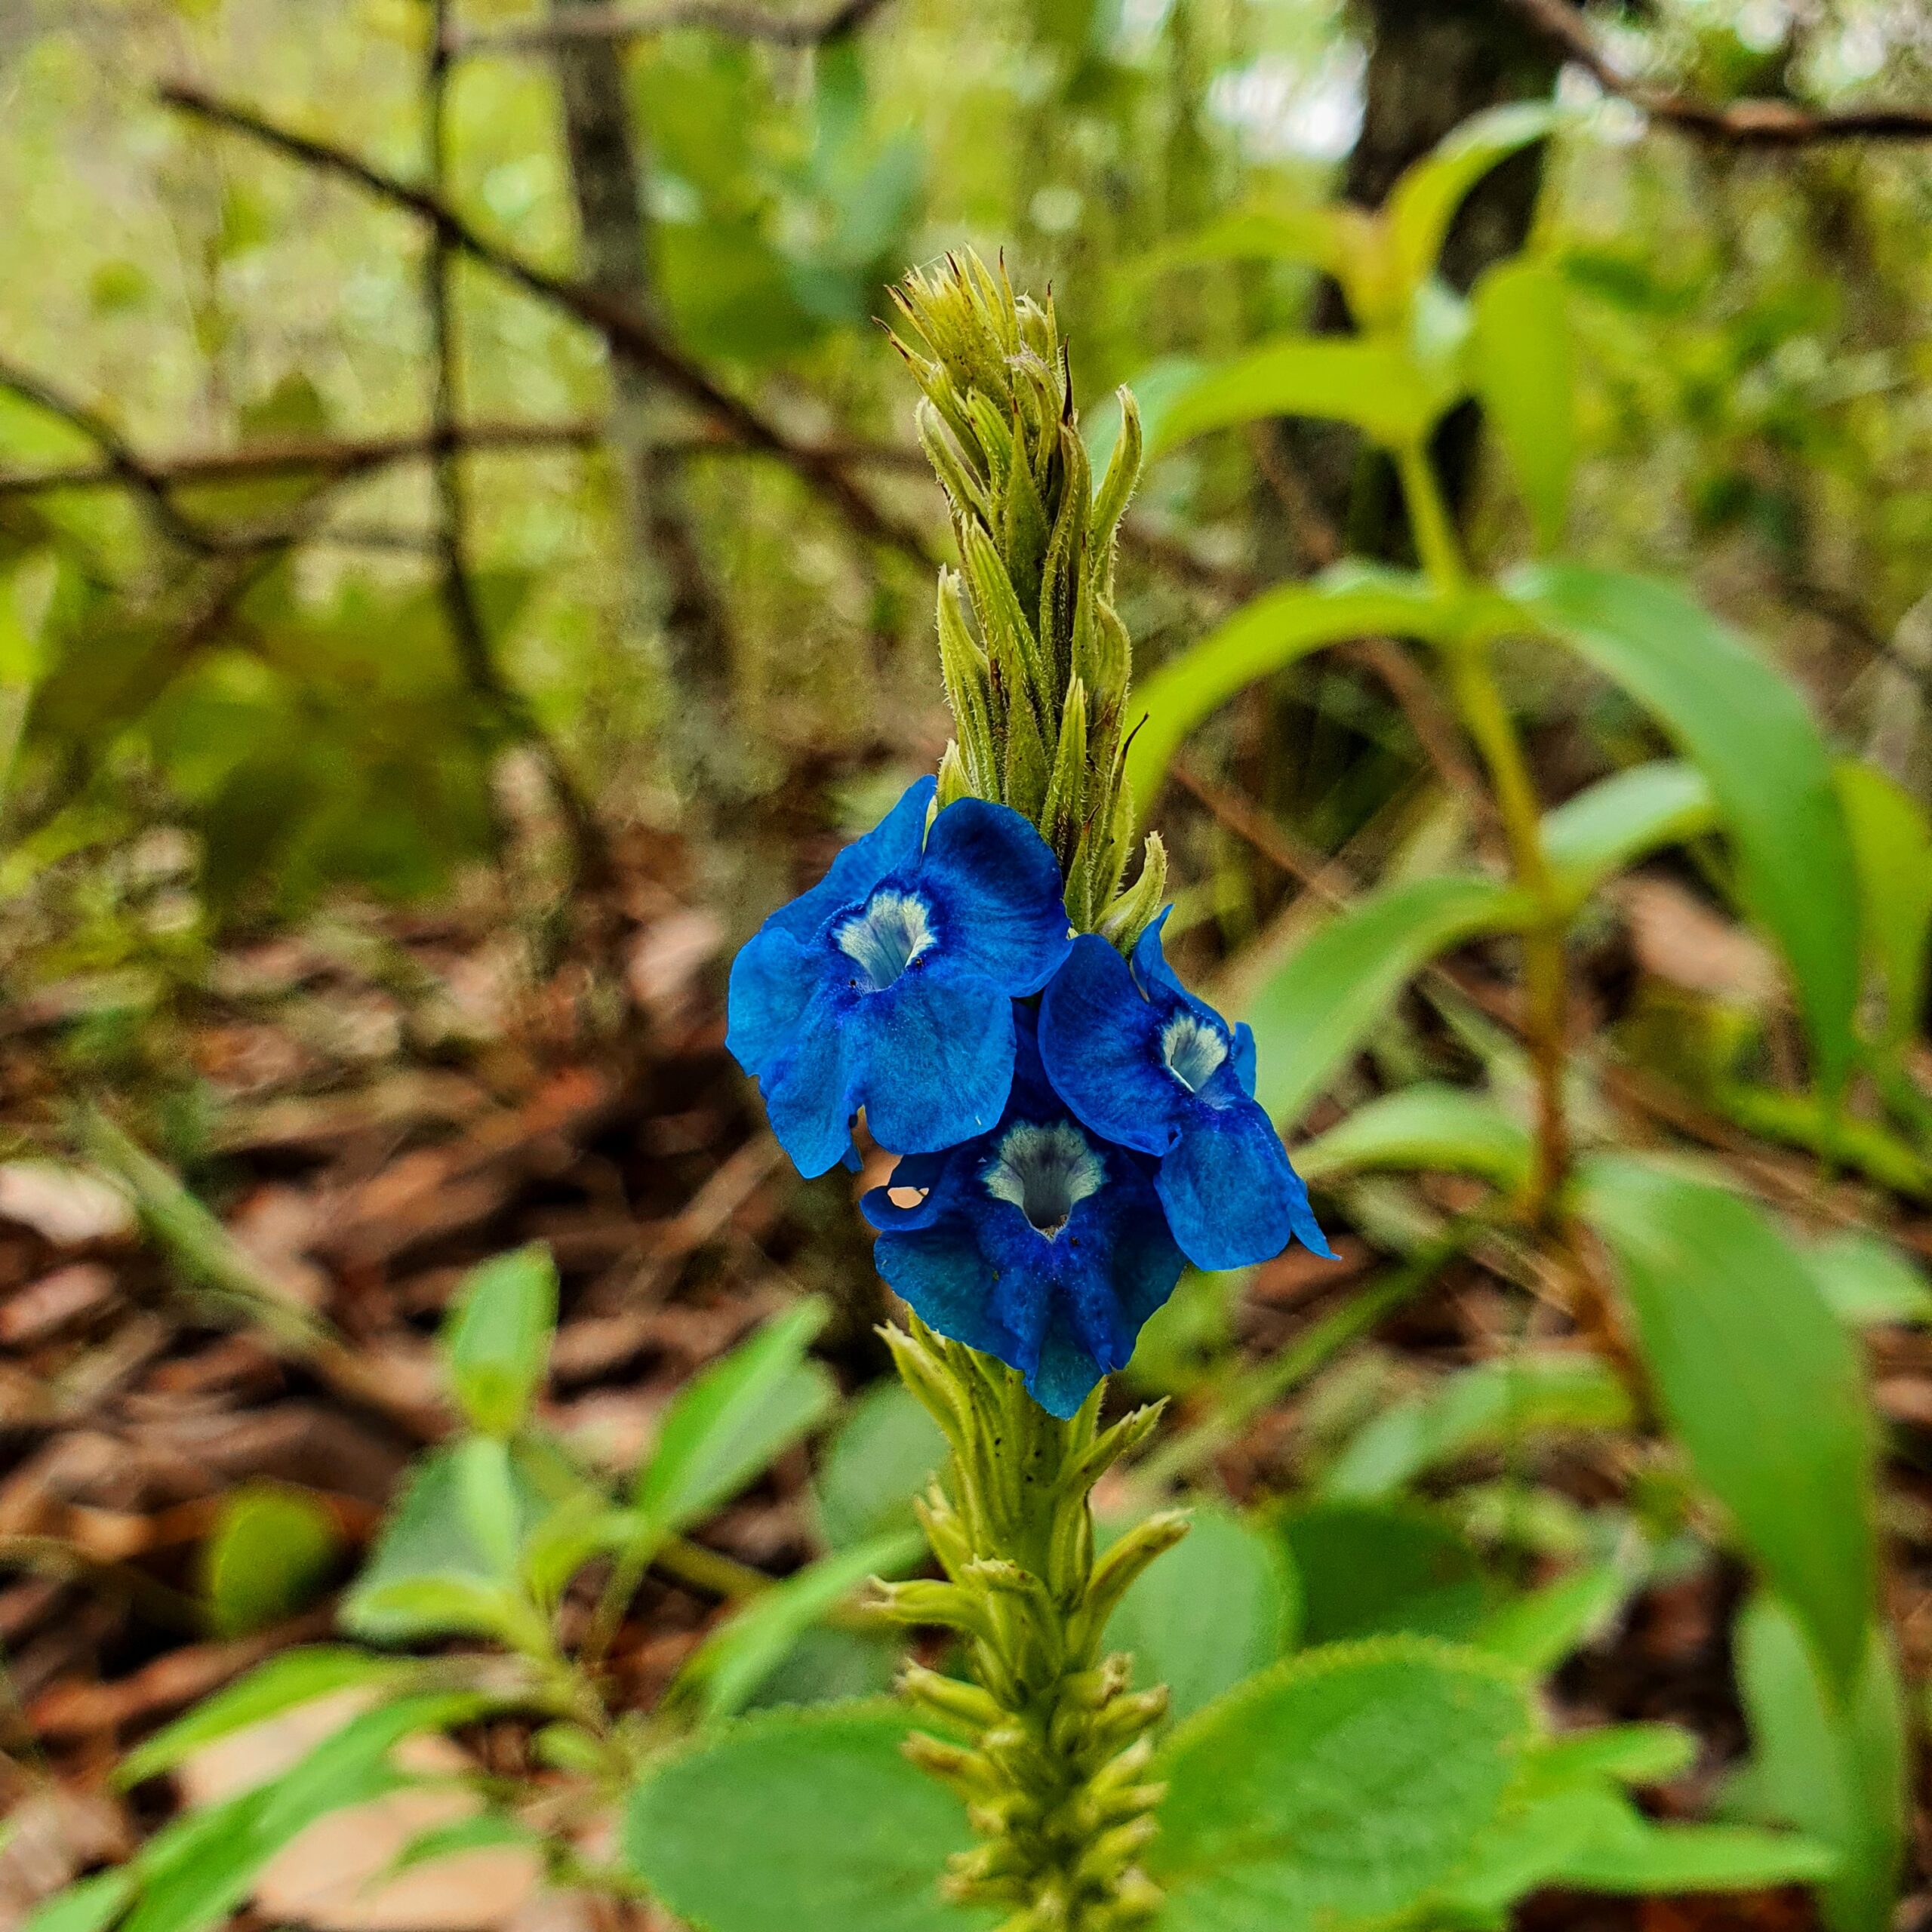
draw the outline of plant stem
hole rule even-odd
[[[1537,1144],[1524,1213],[1532,1226],[1550,1232],[1568,1161],[1568,1133],[1564,1093],[1568,998],[1564,945],[1567,909],[1541,840],[1541,807],[1520,737],[1494,675],[1488,638],[1478,635],[1454,646],[1447,655],[1452,699],[1490,777],[1515,878],[1533,903],[1533,916],[1524,934],[1524,1032],[1529,1044],[1537,1094]],[[1398,466],[1419,558],[1433,583],[1447,592],[1466,589],[1470,577],[1432,466],[1421,446],[1411,444],[1398,453]]]
[[[953,1454],[945,1484],[934,1484],[921,1513],[947,1580],[879,1585],[884,1607],[897,1620],[958,1632],[972,1682],[909,1666],[900,1688],[915,1709],[973,1737],[971,1746],[917,1731],[907,1741],[908,1755],[960,1792],[983,1843],[953,1860],[946,1889],[955,1899],[1005,1908],[1001,1932],[1121,1932],[1147,1924],[1161,1896],[1136,1862],[1155,1829],[1154,1811],[1164,1788],[1146,1780],[1153,1727],[1167,1709],[1165,1690],[1131,1693],[1129,1659],[1102,1654],[1106,1623],[1129,1583],[1185,1532],[1185,1518],[1171,1511],[1148,1518],[1097,1556],[1089,1500],[1094,1482],[1155,1426],[1158,1408],[1143,1409],[1100,1431],[1098,1390],[1071,1420],[1059,1421],[1033,1402],[1018,1374],[998,1361],[935,1335],[914,1320],[911,1331],[884,1331],[906,1385],[945,1430]]]

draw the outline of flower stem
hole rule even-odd
[[[1515,878],[1532,903],[1532,916],[1524,933],[1524,1029],[1529,1044],[1538,1099],[1534,1165],[1524,1207],[1531,1225],[1550,1232],[1568,1161],[1568,1132],[1564,1092],[1568,995],[1564,944],[1568,913],[1542,842],[1540,804],[1518,734],[1494,678],[1487,638],[1475,636],[1453,648],[1447,660],[1451,697],[1490,777]],[[1419,557],[1433,584],[1446,592],[1465,589],[1470,577],[1432,464],[1420,445],[1411,445],[1398,453],[1398,467]]]
[[[1146,1924],[1159,1907],[1161,1894],[1138,1866],[1164,1789],[1146,1777],[1166,1691],[1132,1692],[1128,1659],[1101,1652],[1107,1620],[1131,1581],[1186,1529],[1178,1512],[1151,1516],[1097,1556],[1089,1499],[1095,1481],[1155,1428],[1158,1408],[1143,1408],[1102,1431],[1098,1389],[1072,1419],[1061,1422],[1035,1404],[1016,1371],[933,1333],[914,1319],[909,1331],[884,1330],[904,1381],[945,1431],[953,1454],[946,1481],[934,1484],[921,1512],[946,1580],[879,1586],[888,1612],[902,1622],[949,1628],[959,1635],[971,1681],[909,1666],[900,1688],[915,1709],[949,1734],[914,1733],[907,1753],[961,1793],[982,1843],[954,1860],[946,1889],[958,1900],[1007,1908],[1001,1932],[1118,1932]]]

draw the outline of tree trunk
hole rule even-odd
[[[732,646],[727,619],[712,589],[682,500],[677,461],[662,449],[669,405],[651,376],[620,358],[611,367],[614,407],[610,438],[624,479],[629,543],[626,621],[641,635],[662,637],[666,681],[663,748],[670,777],[687,808],[688,828],[702,863],[725,811],[743,797],[746,759],[731,700]],[[646,160],[633,129],[620,42],[592,38],[560,44],[555,55],[586,278],[598,289],[649,315],[657,309],[645,184]],[[597,3],[595,0],[551,0],[558,14]]]

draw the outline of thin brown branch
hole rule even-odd
[[[503,423],[456,426],[445,434],[433,429],[380,438],[272,440],[228,451],[192,451],[137,458],[139,476],[112,463],[72,464],[0,475],[0,499],[59,491],[158,486],[171,490],[243,482],[288,475],[319,474],[343,480],[388,466],[432,458],[451,444],[472,454],[534,454],[601,447],[608,437],[608,426],[600,418],[555,423]],[[842,468],[867,467],[923,475],[928,472],[927,459],[915,447],[857,439],[799,441],[798,447]],[[715,428],[660,439],[654,446],[663,454],[680,459],[747,454],[745,445]]]
[[[432,434],[438,446],[433,467],[439,514],[435,531],[443,601],[459,663],[474,693],[539,757],[558,808],[568,828],[577,874],[583,884],[602,884],[611,872],[608,843],[594,811],[578,787],[559,749],[544,730],[521,694],[503,677],[481,611],[468,553],[469,513],[460,435],[462,352],[454,281],[458,246],[445,223],[432,224],[424,266],[424,291],[432,343],[431,398]],[[433,198],[442,204],[448,163],[448,103],[453,57],[446,44],[449,0],[430,0],[432,26],[424,82],[424,134]]]
[[[1508,0],[1515,11],[1608,92],[1623,98],[1650,117],[1698,138],[1741,146],[1791,147],[1849,140],[1918,141],[1932,140],[1932,109],[1892,107],[1855,108],[1838,111],[1810,109],[1789,100],[1758,97],[1718,104],[1673,90],[1657,88],[1623,72],[1602,50],[1585,17],[1566,0]]]
[[[568,17],[504,29],[451,31],[445,38],[451,54],[540,51],[571,42],[629,39],[682,29],[698,29],[798,49],[823,44],[856,32],[886,4],[888,0],[847,0],[817,17],[796,16],[714,0],[672,0],[672,4],[650,8],[613,5],[588,8]]]
[[[159,99],[186,114],[255,140],[294,160],[349,181],[425,221],[452,247],[602,334],[611,349],[653,372],[666,388],[716,424],[732,441],[783,463],[829,503],[857,532],[932,568],[938,560],[920,533],[887,511],[821,448],[795,439],[750,404],[723,388],[645,316],[579,281],[552,272],[484,235],[436,195],[391,176],[352,154],[288,128],[189,83],[176,82],[160,88]]]
[[[153,521],[165,534],[183,547],[205,555],[223,549],[223,543],[180,512],[171,499],[165,481],[146,465],[112,423],[92,408],[40,375],[0,359],[0,386],[66,422],[99,448],[106,472],[140,495],[148,504]]]

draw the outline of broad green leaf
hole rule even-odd
[[[1520,1190],[1528,1177],[1532,1150],[1528,1131],[1485,1096],[1466,1090],[1426,1081],[1380,1097],[1347,1116],[1339,1125],[1300,1146],[1294,1164],[1303,1178],[1311,1182],[1366,1171],[1389,1169],[1477,1174],[1509,1193]]]
[[[1664,1414],[1703,1480],[1730,1512],[1743,1543],[1804,1620],[1836,1681],[1850,1683],[1863,1665],[1875,1608],[1876,1568],[1872,1430],[1857,1353],[1789,1238],[1752,1204],[1714,1184],[1625,1155],[1599,1155],[1584,1164],[1577,1191],[1579,1210],[1613,1254],[1636,1319],[1638,1340]]]
[[[1281,1657],[1292,1644],[1299,1620],[1299,1591],[1283,1546],[1225,1506],[1209,1504],[1193,1509],[1188,1536],[1149,1566],[1130,1587],[1107,1626],[1105,1648],[1132,1653],[1139,1687],[1168,1686],[1173,1716],[1183,1719]]]
[[[1922,1324],[1932,1321],[1932,1290],[1921,1272],[1895,1247],[1876,1236],[1849,1229],[1823,1240],[1804,1251],[1804,1257],[1824,1298],[1840,1319],[1856,1327],[1887,1324]]]
[[[1470,352],[1475,392],[1503,450],[1531,519],[1540,551],[1553,550],[1562,540],[1576,457],[1574,358],[1564,278],[1554,266],[1519,257],[1495,264],[1483,275],[1473,291]]]
[[[1629,1396],[1616,1375],[1595,1355],[1546,1350],[1526,1352],[1453,1373],[1425,1393],[1398,1401],[1367,1423],[1324,1473],[1318,1487],[1325,1497],[1374,1499],[1389,1496],[1425,1472],[1472,1451],[1553,1431],[1601,1431],[1628,1426],[1632,1419]]]
[[[546,1247],[534,1243],[478,1266],[466,1277],[441,1339],[451,1386],[472,1426],[488,1435],[506,1438],[522,1426],[545,1378],[557,1317],[558,1285],[555,1264]]]
[[[1545,1674],[1607,1626],[1638,1581],[1623,1564],[1608,1562],[1584,1568],[1508,1602],[1491,1614],[1471,1635],[1470,1642],[1536,1677]]]
[[[894,1705],[868,1703],[763,1713],[734,1724],[709,1744],[648,1767],[629,1800],[623,1826],[624,1859],[672,1913],[709,1932],[973,1932],[993,1924],[995,1915],[946,1903],[938,1888],[948,1858],[974,1841],[960,1801],[901,1755],[908,1720]]]
[[[204,1592],[214,1627],[221,1635],[234,1638],[266,1628],[307,1607],[322,1592],[336,1564],[342,1544],[332,1514],[318,1501],[301,1491],[272,1483],[247,1486],[227,1497],[204,1555]]]
[[[1369,895],[1315,931],[1261,987],[1243,1014],[1256,1035],[1258,1069],[1257,1098],[1278,1125],[1291,1128],[1384,1018],[1411,978],[1429,959],[1476,934],[1507,927],[1514,916],[1515,900],[1506,888],[1482,878],[1449,875],[1414,880]]]
[[[1836,1694],[1820,1671],[1800,1620],[1775,1596],[1764,1592],[1748,1605],[1738,1622],[1736,1638],[1739,1687],[1755,1746],[1749,1787],[1764,1820],[1793,1826],[1839,1854],[1839,1870],[1820,1893],[1823,1915],[1833,1932],[1880,1932],[1890,1923],[1906,1829],[1909,1768],[1901,1687],[1887,1635],[1875,1629],[1848,1697]]]
[[[1397,263],[1411,286],[1417,286],[1432,272],[1453,220],[1463,202],[1485,174],[1512,154],[1551,133],[1558,122],[1559,112],[1552,104],[1521,101],[1489,110],[1467,119],[1404,173],[1391,192],[1386,208]]]
[[[1419,1503],[1344,1500],[1318,1502],[1292,1511],[1283,1520],[1282,1531],[1302,1589],[1302,1641],[1312,1646],[1353,1638],[1399,1632],[1460,1638],[1479,1628],[1490,1605],[1491,1591],[1473,1547],[1438,1513]]]
[[[1570,646],[1651,709],[1706,775],[1737,853],[1739,884],[1746,908],[1768,929],[1786,958],[1810,1037],[1821,1085],[1832,1093],[1841,1089],[1855,1054],[1853,1020],[1859,985],[1859,918],[1854,854],[1823,740],[1798,690],[1778,671],[1677,587],[1660,581],[1578,565],[1548,564],[1517,573],[1512,586],[1530,620]]]
[[[835,1392],[824,1369],[806,1360],[805,1351],[826,1318],[823,1304],[811,1299],[785,1312],[692,1382],[671,1405],[650,1458],[638,1475],[635,1505],[655,1535],[670,1535],[701,1519],[752,1480],[777,1456],[823,1420],[835,1404]]]
[[[1138,728],[1127,753],[1127,775],[1138,813],[1147,818],[1180,746],[1198,724],[1247,685],[1331,643],[1380,635],[1440,636],[1454,624],[1455,612],[1420,578],[1392,572],[1361,573],[1331,572],[1310,583],[1287,583],[1256,598],[1136,687],[1130,709]]]
[[[672,1687],[672,1697],[694,1702],[710,1719],[730,1715],[745,1708],[805,1631],[874,1577],[900,1577],[919,1562],[927,1547],[923,1532],[915,1527],[892,1530],[817,1562],[752,1597],[709,1635],[683,1666]]]
[[[1629,768],[1587,789],[1545,815],[1541,828],[1543,849],[1567,900],[1578,906],[1606,881],[1647,853],[1703,835],[1716,828],[1719,817],[1708,778],[1694,764],[1660,760]]]
[[[285,1651],[202,1703],[129,1754],[116,1770],[117,1783],[129,1786],[169,1769],[206,1746],[244,1728],[345,1688],[383,1688],[407,1680],[417,1669],[415,1664],[344,1646],[316,1646]]]
[[[1414,1908],[1465,1859],[1471,1839],[1497,1817],[1532,1722],[1521,1685],[1509,1671],[1479,1655],[1417,1638],[1389,1638],[1304,1654],[1251,1679],[1180,1727],[1156,1763],[1169,1788],[1146,1861],[1150,1873],[1171,1892],[1170,1916],[1192,1932],[1284,1932],[1391,1919]]]
[[[1836,767],[1836,780],[1855,860],[1866,952],[1885,989],[1885,1019],[1881,1038],[1894,1048],[1903,1044],[1916,1030],[1925,998],[1927,936],[1932,934],[1932,829],[1920,804],[1886,774],[1872,765],[1847,761]]]
[[[405,1641],[432,1635],[489,1635],[522,1648],[546,1641],[540,1620],[515,1573],[515,1555],[539,1525],[570,1500],[546,1488],[543,1469],[520,1457],[510,1464],[517,1520],[508,1539],[478,1538],[472,1518],[473,1495],[466,1497],[463,1462],[451,1448],[432,1454],[414,1474],[385,1527],[371,1561],[346,1596],[341,1615],[343,1628],[377,1642]]]
[[[1150,460],[1207,431],[1279,417],[1312,417],[1349,422],[1380,445],[1393,448],[1417,440],[1454,396],[1433,383],[1402,343],[1390,336],[1309,336],[1284,337],[1208,365],[1170,404],[1147,441]]]
[[[826,1542],[834,1549],[848,1547],[913,1520],[912,1503],[944,1463],[947,1452],[944,1437],[928,1411],[897,1377],[876,1383],[851,1404],[825,1452],[814,1486],[819,1524]]]
[[[17,1932],[103,1932],[119,1916],[133,1894],[135,1884],[134,1874],[125,1867],[100,1871],[69,1885],[40,1903],[19,1925]]]

